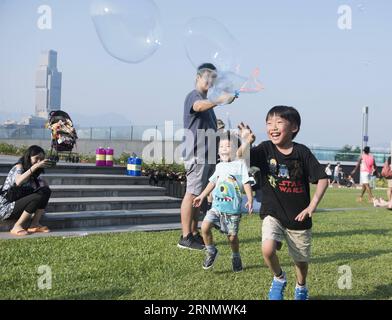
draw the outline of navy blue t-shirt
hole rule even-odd
[[[203,130],[204,132],[209,129],[213,130],[215,133],[217,130],[217,119],[215,114],[213,108],[203,112],[196,112],[192,109],[195,102],[201,100],[205,100],[207,96],[204,96],[196,90],[192,90],[186,97],[184,104],[184,112],[183,116],[184,128],[189,130],[193,135],[193,139],[187,139],[185,152],[184,153],[184,160],[187,161],[191,160],[194,155],[198,159],[202,158],[207,161],[208,157],[208,152],[209,146],[212,142],[213,139],[209,140],[199,134],[199,139],[197,134],[197,130]],[[202,150],[202,147],[204,147],[204,152],[202,151],[199,155],[197,152],[198,149]]]

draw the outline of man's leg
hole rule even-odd
[[[201,212],[206,215],[208,210],[210,209],[208,205],[208,198],[209,196],[212,200],[212,196],[208,195],[207,199],[205,199],[199,208],[195,208],[191,230],[193,235],[196,236],[195,239],[203,244],[202,238],[199,234],[198,229],[198,225],[200,218]],[[213,175],[215,169],[215,165],[207,164],[203,164],[200,168],[200,172],[198,175],[200,178],[199,182],[200,180],[201,186],[199,195],[205,188],[206,188],[209,182],[209,178]]]
[[[192,213],[191,231],[193,235],[197,235],[199,233],[198,228],[199,219],[200,215],[200,207],[198,208],[193,208]]]
[[[204,244],[197,238],[202,237],[199,235],[195,237],[193,236],[197,233],[197,223],[195,223],[195,217],[198,217],[199,213],[199,209],[193,207],[193,201],[196,196],[192,193],[187,192],[185,195],[181,205],[181,217],[182,233],[177,247],[196,250],[204,250]]]
[[[183,199],[181,206],[181,215],[182,233],[183,237],[185,237],[197,230],[197,224],[195,224],[195,216],[198,216],[199,209],[193,207],[193,201],[196,196],[190,193],[186,193]]]

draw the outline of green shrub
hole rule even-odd
[[[161,163],[156,163],[148,164],[142,163],[142,170],[149,172],[150,171],[159,171],[165,173],[178,173],[185,174],[185,169],[183,164],[166,164],[164,159],[162,159]],[[27,150],[28,146],[22,146],[18,147],[10,144],[4,143],[0,143],[0,154],[7,155],[20,156]],[[123,152],[118,158],[113,159],[115,164],[120,165],[126,166],[129,157],[131,157],[131,154]],[[80,162],[87,163],[95,163],[96,159],[96,155],[91,155],[79,154]],[[51,150],[44,151],[49,154]]]

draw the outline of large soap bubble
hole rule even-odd
[[[215,79],[213,84],[208,91],[207,98],[212,102],[221,105],[226,104],[231,101],[233,96],[238,97],[242,93],[256,93],[262,90],[263,86],[259,80],[260,71],[257,67],[248,78],[242,76],[233,72],[228,71],[224,71],[218,72],[217,78]]]
[[[90,13],[98,36],[105,50],[113,57],[124,62],[131,63],[138,63],[146,59],[155,53],[161,45],[161,36],[162,32],[159,14],[159,10],[152,0],[94,0],[90,7]]]
[[[230,71],[222,71],[217,73],[218,75],[213,84],[208,90],[207,99],[214,103],[221,105],[226,104],[234,96],[238,96],[239,90],[242,86],[247,80],[246,78],[239,75]]]
[[[187,57],[195,68],[202,64],[207,62],[212,63],[221,71],[230,71],[235,73],[238,72],[239,67],[238,54],[237,55],[238,44],[236,40],[226,28],[226,27],[214,19],[206,17],[192,18],[186,25],[184,42]]]

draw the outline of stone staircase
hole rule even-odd
[[[163,228],[167,225],[178,225],[180,221],[180,211],[181,199],[168,196],[165,187],[150,186],[148,177],[131,177],[126,175],[126,168],[118,166],[111,167],[99,167],[89,164],[78,164],[60,163],[54,168],[47,168],[43,177],[49,184],[52,191],[52,195],[47,208],[47,212],[41,222],[53,230],[113,227],[118,226],[122,228],[129,226],[153,225],[162,224]],[[0,185],[2,185],[12,165],[11,163],[0,163]],[[12,221],[0,222],[0,231],[8,231],[12,225]]]

